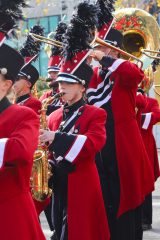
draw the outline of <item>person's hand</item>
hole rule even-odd
[[[105,53],[99,50],[93,50],[90,55],[97,61],[100,61],[105,55]]]
[[[39,139],[42,144],[45,144],[47,141],[50,145],[52,143],[55,137],[55,132],[53,131],[46,130],[40,129],[40,132]]]

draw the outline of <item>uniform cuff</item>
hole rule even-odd
[[[143,121],[142,125],[142,129],[148,129],[149,126],[151,121],[152,113],[151,111],[150,113],[142,114],[142,123]]]
[[[4,154],[6,142],[7,142],[8,138],[3,138],[1,139],[0,140],[0,169],[2,167],[3,163]]]

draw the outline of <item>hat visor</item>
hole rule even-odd
[[[50,72],[59,72],[60,69],[49,69],[47,72],[49,73]]]
[[[74,83],[78,83],[80,82],[76,80],[71,78],[65,77],[58,77],[56,80],[56,82],[63,82]]]
[[[75,83],[80,83],[79,77],[78,79],[75,75],[74,75],[66,73],[60,72],[62,73],[59,73],[57,78],[56,81],[57,82],[61,82],[64,81],[62,82]]]
[[[112,41],[106,40],[103,39],[104,42],[114,46],[118,45],[117,44],[117,42],[116,41]],[[104,46],[99,43],[94,43],[96,44],[92,47],[95,48],[98,46]],[[107,47],[107,46],[106,45],[106,47]]]
[[[56,67],[48,67],[47,73],[48,71],[48,73],[51,72],[59,72],[60,68],[55,66]]]

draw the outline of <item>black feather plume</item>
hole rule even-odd
[[[107,24],[113,19],[113,15],[112,14],[115,9],[114,10],[114,6],[115,0],[97,0],[96,4],[100,9],[98,16],[98,30],[100,30],[105,23]]]
[[[21,8],[22,6],[22,8],[27,6],[27,3],[26,5],[25,0],[0,0],[0,9],[3,10],[1,9],[5,10],[8,9],[15,10],[20,7]]]
[[[32,57],[36,55],[40,52],[40,50],[42,43],[33,39],[33,38],[29,33],[23,47],[20,51],[21,55],[25,58],[26,57]],[[30,30],[30,33],[32,33],[43,36],[44,34],[44,28],[39,25],[37,25],[33,26]]]
[[[8,31],[12,29],[16,29],[17,28],[17,24],[19,20],[23,20],[22,8],[25,7],[27,7],[27,5],[24,0],[0,0],[0,31],[6,34],[6,37],[8,32]],[[13,35],[16,35],[14,34],[16,33],[12,32]]]
[[[57,27],[55,31],[56,32],[54,36],[54,40],[61,42],[63,42],[63,38],[67,28],[67,24],[63,22],[60,22]],[[51,50],[51,56],[60,55],[62,51],[62,48],[55,46],[53,46]]]
[[[73,15],[73,16],[67,29],[66,33],[64,37],[65,38],[64,43],[64,55],[66,58],[71,60],[72,58],[76,53],[77,52],[91,48],[90,47],[90,42],[92,41],[93,37],[93,32],[95,32],[95,29],[98,23],[98,19],[97,15],[99,11],[99,8],[95,5],[89,4],[89,3],[85,1],[86,2],[80,3],[77,7],[77,13]]]

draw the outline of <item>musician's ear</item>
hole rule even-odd
[[[6,86],[9,90],[12,86],[13,84],[13,81],[11,80],[7,80],[9,79],[5,80]]]
[[[1,82],[0,91],[6,95],[10,90],[13,84],[12,80],[5,79],[3,75],[1,73],[0,76],[0,80]]]
[[[27,85],[30,89],[32,87],[32,83],[29,81],[27,81]]]

